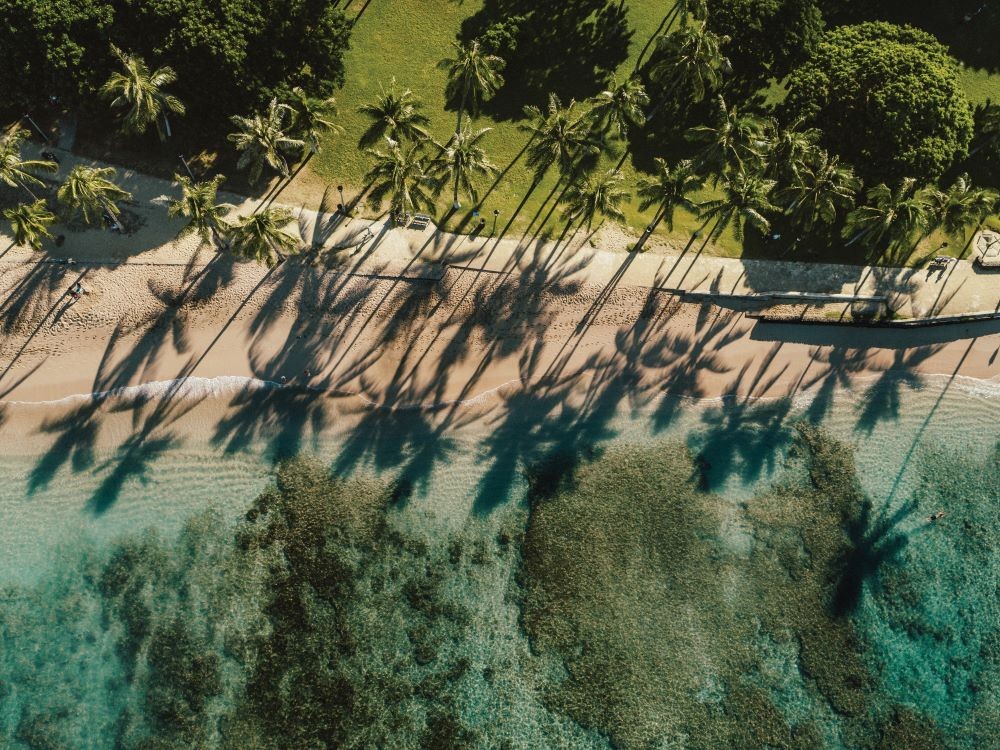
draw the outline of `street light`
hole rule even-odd
[[[178,158],[184,167],[192,181],[197,181],[191,170],[183,155],[178,154]]]
[[[23,118],[27,119],[41,136],[47,145],[49,145],[50,141],[49,137],[45,134],[39,126],[28,113],[25,113]]]
[[[494,209],[493,214],[494,219],[493,226],[491,233],[491,237],[494,236],[496,231],[498,218],[500,214],[500,209]]]
[[[342,206],[346,206],[346,202],[344,199],[344,190],[343,185],[336,186],[340,196],[340,202]],[[346,214],[346,208],[344,212]]]

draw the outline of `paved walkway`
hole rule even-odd
[[[776,261],[729,259],[705,255],[700,239],[679,254],[629,254],[616,247],[603,247],[599,236],[595,247],[580,236],[559,244],[512,237],[503,239],[447,234],[433,230],[390,229],[383,221],[341,218],[325,208],[337,205],[337,195],[325,195],[318,211],[302,206],[286,206],[297,216],[303,243],[353,258],[350,265],[360,272],[415,273],[428,264],[445,264],[490,273],[544,273],[560,278],[584,278],[607,287],[653,287],[737,295],[782,292],[808,292],[866,296],[886,296],[899,317],[921,317],[997,311],[1000,307],[1000,273],[981,270],[967,261],[954,261],[941,271]],[[159,263],[199,265],[210,260],[213,250],[199,247],[197,238],[175,239],[184,222],[167,217],[166,202],[179,191],[174,183],[118,167],[119,181],[136,199],[127,209],[138,229],[127,237],[106,231],[59,228],[67,237],[63,246],[50,252],[51,256],[117,263]],[[11,247],[10,237],[0,234],[0,262],[25,262],[33,256],[29,250]],[[220,199],[235,204],[240,214],[250,213],[261,200],[220,193]],[[60,179],[77,163],[97,164],[60,150]],[[370,230],[372,239],[357,247]],[[621,233],[615,232],[613,242],[620,243]]]

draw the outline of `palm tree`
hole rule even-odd
[[[576,102],[572,101],[564,108],[556,94],[550,94],[548,107],[545,112],[534,106],[525,107],[524,112],[530,122],[519,127],[532,135],[527,154],[527,164],[535,170],[537,182],[554,163],[564,176],[575,172],[580,161],[589,157],[595,157],[601,153],[603,145],[599,137],[587,125],[585,117],[574,112]]]
[[[644,211],[655,205],[657,209],[657,214],[651,226],[654,230],[661,221],[665,221],[669,230],[673,231],[673,220],[676,209],[683,208],[692,213],[697,213],[700,207],[687,196],[701,189],[704,185],[703,179],[696,173],[693,163],[689,160],[681,160],[675,167],[671,167],[664,159],[658,157],[654,159],[656,167],[654,178],[639,180],[637,194],[640,199],[640,210]]]
[[[11,187],[19,187],[25,190],[33,199],[37,200],[37,196],[29,189],[28,185],[42,186],[44,182],[32,173],[39,171],[51,173],[56,172],[58,168],[55,162],[47,160],[27,160],[22,158],[21,151],[23,144],[30,135],[29,131],[16,128],[0,137],[0,182]]]
[[[465,192],[473,202],[478,202],[478,192],[475,180],[480,177],[487,177],[497,174],[498,170],[488,159],[480,144],[483,139],[493,129],[487,128],[474,131],[467,125],[460,133],[455,133],[432,165],[432,170],[447,179],[449,175],[453,183],[453,205],[456,209],[460,208],[459,191]]]
[[[847,217],[846,231],[854,236],[847,242],[848,246],[860,240],[871,249],[886,240],[893,244],[901,244],[907,242],[915,232],[926,225],[927,208],[917,190],[917,181],[913,178],[905,178],[893,189],[883,183],[869,189],[866,194],[866,203],[854,209]]]
[[[588,178],[581,184],[572,184],[566,191],[562,201],[567,205],[563,215],[569,223],[576,222],[586,223],[587,231],[591,229],[594,218],[600,216],[621,221],[625,218],[619,206],[631,197],[629,193],[621,188],[622,178],[618,170],[609,170],[595,179]]]
[[[301,137],[308,145],[308,152],[310,156],[321,152],[321,137],[324,132],[337,133],[342,133],[344,129],[328,118],[337,116],[336,100],[332,97],[324,98],[310,97],[303,88],[296,86],[291,90],[294,98],[293,109],[294,113],[293,126],[294,134]]]
[[[372,185],[369,204],[378,209],[385,199],[389,197],[391,217],[402,224],[408,215],[415,210],[434,207],[430,190],[434,181],[428,173],[426,160],[422,153],[423,143],[414,143],[404,150],[397,142],[386,139],[387,147],[385,151],[369,149],[365,152],[376,161],[364,177]]]
[[[702,206],[701,216],[707,221],[716,220],[708,238],[720,236],[729,226],[733,227],[735,237],[742,242],[747,226],[751,227],[763,234],[770,230],[770,222],[766,214],[779,210],[770,201],[769,196],[776,183],[757,174],[738,169],[734,172],[728,173],[722,183],[723,197],[705,202]]]
[[[176,81],[176,73],[167,65],[151,72],[142,58],[125,52],[112,44],[111,49],[123,67],[122,71],[114,72],[100,90],[101,96],[110,100],[111,107],[125,109],[122,121],[122,128],[125,133],[142,134],[154,123],[161,141],[172,135],[167,113],[183,115],[186,111],[183,103],[173,95],[165,93],[162,89]]]
[[[658,108],[677,91],[686,89],[692,102],[699,102],[721,86],[723,74],[730,68],[729,60],[722,53],[722,49],[730,40],[728,36],[720,36],[707,29],[706,23],[702,22],[699,26],[685,27],[657,39],[658,58],[649,71],[651,80],[665,87],[663,98]]]
[[[45,200],[41,199],[31,203],[24,203],[17,206],[3,211],[3,215],[11,225],[13,231],[15,243],[21,246],[29,246],[39,252],[42,248],[42,240],[53,237],[48,228],[56,221],[56,217],[48,208]]]
[[[765,162],[765,175],[780,182],[790,182],[794,180],[798,172],[815,151],[820,135],[820,130],[813,128],[802,130],[803,120],[799,118],[786,128],[781,128],[773,118],[765,123],[762,145],[762,157]]]
[[[460,103],[456,128],[457,133],[462,131],[462,119],[467,106],[473,114],[477,113],[482,102],[494,94],[505,83],[501,74],[506,62],[498,56],[489,54],[483,50],[479,41],[475,40],[466,45],[456,42],[452,43],[456,51],[455,57],[441,60],[438,64],[439,69],[448,70],[448,81],[445,93],[449,100],[458,99]]]
[[[110,167],[94,167],[78,165],[71,170],[64,182],[57,190],[57,198],[66,207],[69,217],[81,214],[85,223],[90,223],[103,212],[110,216],[119,230],[124,231],[119,221],[119,210],[115,202],[122,200],[131,200],[131,194],[117,185],[112,181],[116,175],[116,171]]]
[[[626,139],[630,125],[641,127],[645,122],[645,109],[649,102],[649,98],[644,87],[637,77],[632,77],[620,84],[613,77],[611,86],[594,97],[589,115],[592,122],[604,133],[614,130],[620,138]]]
[[[721,95],[717,101],[715,124],[699,126],[689,129],[686,135],[692,142],[702,144],[703,148],[698,158],[699,169],[707,169],[719,175],[728,167],[738,172],[744,171],[750,162],[759,162],[766,148],[766,141],[764,137],[764,123],[758,118],[752,115],[745,114],[736,106],[728,107]]]
[[[638,72],[642,66],[646,54],[650,46],[660,39],[663,31],[670,28],[675,20],[679,20],[681,27],[686,27],[690,18],[700,21],[705,21],[708,17],[707,0],[676,0],[657,28],[653,35],[640,52],[634,67],[634,72]]]
[[[981,150],[991,146],[1000,140],[1000,106],[988,100],[985,104],[977,106],[974,113],[975,125],[975,132],[980,141],[971,151],[969,157],[973,156]]]
[[[216,202],[217,190],[226,177],[220,174],[208,181],[196,182],[187,177],[177,175],[173,176],[183,191],[181,197],[170,201],[167,213],[172,217],[183,217],[189,221],[178,235],[198,234],[205,243],[214,242],[217,247],[221,247],[223,243],[221,234],[226,228],[223,218],[234,207],[230,204]]]
[[[270,267],[285,259],[287,255],[295,254],[300,248],[300,238],[286,232],[285,228],[294,222],[294,216],[288,210],[281,208],[268,208],[240,219],[231,229],[229,234],[230,250],[238,257],[256,261]]]
[[[371,119],[371,123],[359,140],[359,146],[371,146],[385,138],[398,142],[407,139],[421,142],[429,137],[427,127],[430,122],[428,117],[420,112],[422,104],[408,88],[401,94],[395,93],[395,79],[388,93],[383,88],[380,94],[374,102],[360,106],[357,110]]]
[[[790,183],[776,192],[777,201],[787,207],[787,212],[802,229],[809,233],[818,224],[830,225],[836,221],[839,212],[848,211],[854,206],[857,194],[861,188],[861,181],[854,174],[850,166],[839,164],[839,157],[830,155],[824,150],[816,148],[803,164],[798,167]]]
[[[303,141],[293,138],[286,134],[285,128],[291,116],[295,113],[290,106],[278,103],[277,99],[272,99],[265,114],[253,114],[249,117],[232,116],[231,121],[239,130],[228,135],[228,140],[234,143],[236,150],[242,152],[236,167],[242,170],[249,168],[249,180],[252,185],[259,180],[265,163],[284,177],[289,175],[288,163],[284,155],[302,149],[305,145]]]
[[[927,208],[928,227],[941,227],[948,236],[954,239],[964,239],[968,230],[981,224],[992,211],[997,202],[997,194],[990,190],[974,187],[967,174],[961,174],[947,190],[929,189],[921,196]]]

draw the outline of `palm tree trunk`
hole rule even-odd
[[[38,198],[22,181],[15,179],[18,185],[28,193],[35,202]]]
[[[115,226],[121,234],[125,235],[125,228],[118,219],[117,210],[108,200],[102,197],[99,200],[103,209],[111,218]]]
[[[169,119],[166,113],[164,111],[163,115],[164,129],[166,137],[168,138],[172,137],[172,132],[170,124]]]
[[[460,134],[462,129],[462,122],[468,94],[471,82],[468,77],[466,77],[457,117],[456,134]]]

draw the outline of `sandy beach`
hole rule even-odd
[[[190,379],[245,378],[325,397],[335,411],[351,414],[371,408],[424,408],[452,421],[459,405],[478,402],[484,411],[531,407],[551,416],[565,404],[589,409],[638,404],[667,395],[695,398],[782,398],[902,372],[990,379],[999,373],[1000,321],[899,330],[766,323],[749,318],[739,304],[683,304],[671,290],[875,292],[892,295],[909,312],[996,309],[995,277],[975,275],[966,263],[954,265],[945,279],[911,269],[875,269],[713,258],[694,248],[662,248],[640,255],[619,252],[627,238],[610,225],[596,236],[559,238],[542,231],[500,240],[389,228],[382,222],[330,216],[321,205],[294,207],[308,251],[272,269],[237,261],[176,235],[182,224],[167,218],[164,205],[173,185],[126,171],[121,178],[136,200],[127,208],[137,231],[129,237],[81,227],[68,232],[64,245],[49,255],[33,254],[6,241],[0,263],[0,391],[6,435],[32,434],[22,423],[26,405],[92,394],[111,394],[152,383],[169,396]],[[78,280],[87,291],[78,302],[65,293]],[[256,204],[227,195],[244,214]],[[356,240],[370,228],[375,238],[359,249]]]

